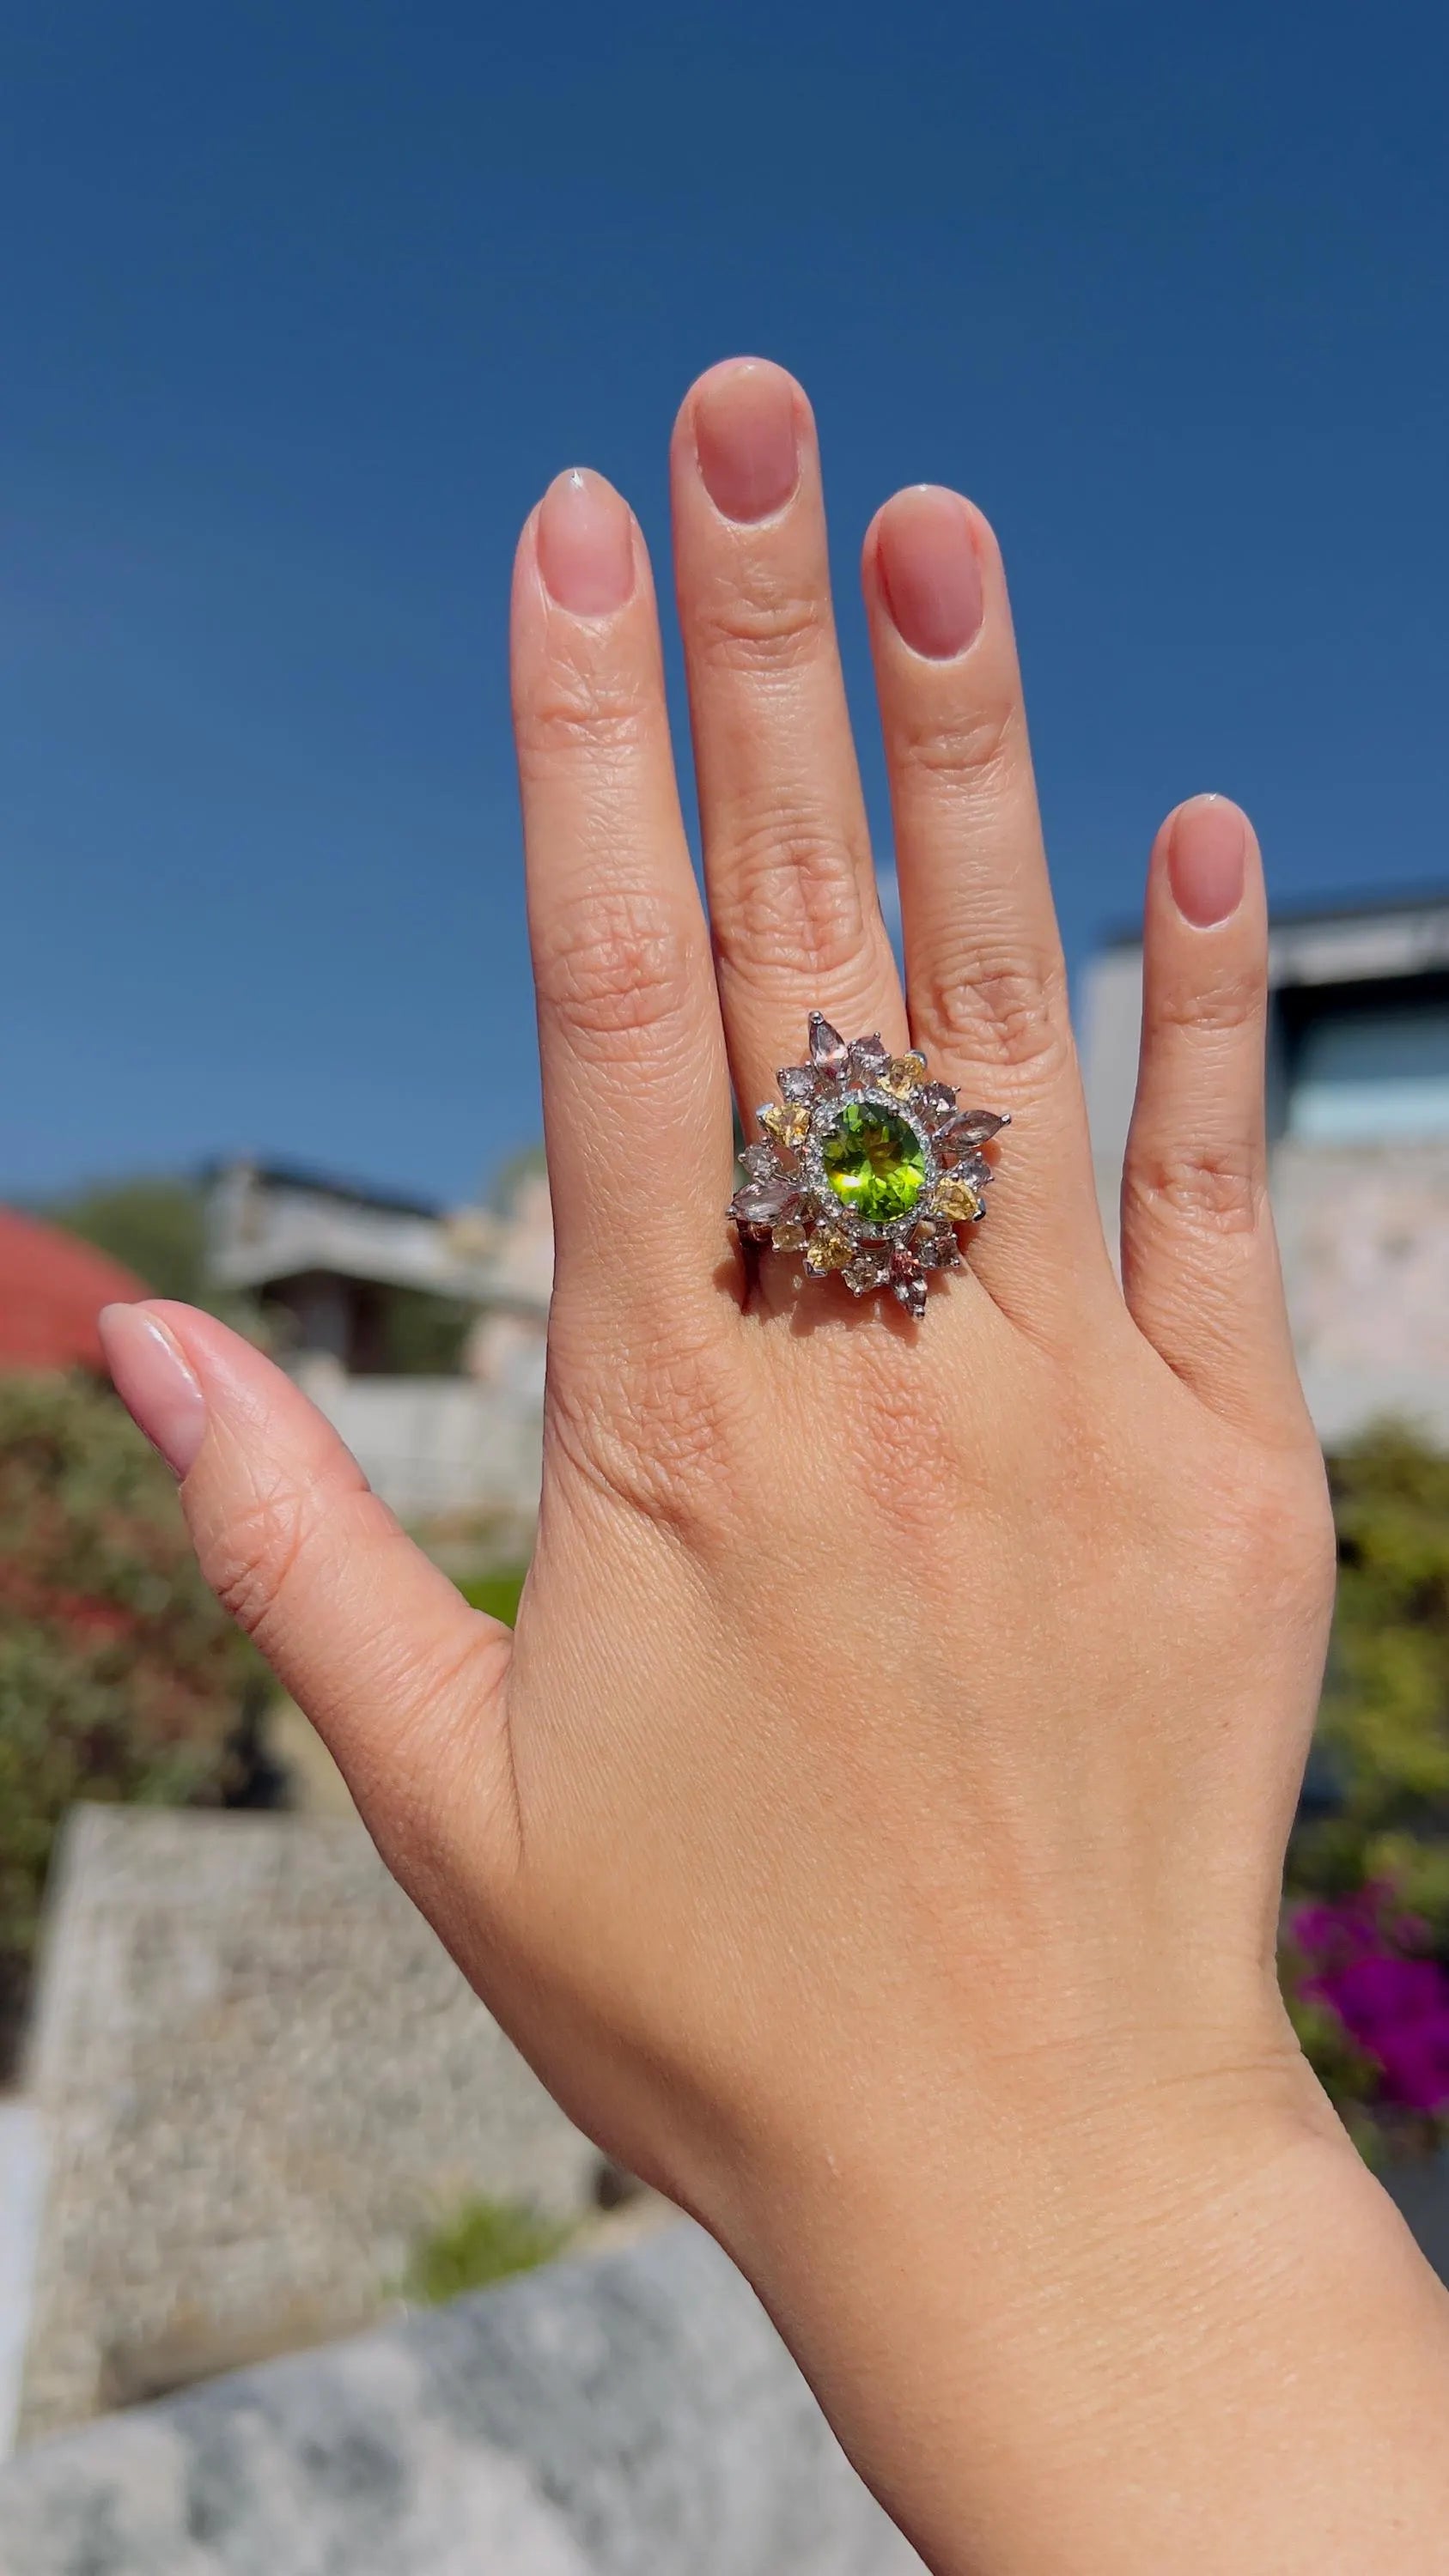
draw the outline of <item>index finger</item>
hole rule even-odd
[[[683,828],[669,734],[658,621],[646,549],[629,507],[599,475],[575,472],[558,477],[526,524],[517,553],[512,614],[513,705],[523,813],[529,920],[538,1007],[545,1122],[560,1284],[582,1268],[591,1296],[607,1297],[611,1282],[676,1301],[707,1284],[720,1252],[733,1157],[724,1046],[707,927]]]

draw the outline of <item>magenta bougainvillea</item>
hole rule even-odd
[[[1288,1930],[1299,1995],[1305,2002],[1326,2007],[1373,2072],[1375,2093],[1386,2107],[1429,2118],[1449,2117],[1449,1975],[1427,1951],[1428,1926],[1398,1906],[1390,1888],[1374,1884],[1345,1899],[1300,1905],[1289,1915]]]

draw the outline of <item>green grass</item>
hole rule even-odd
[[[477,2196],[468,2200],[416,2243],[402,2286],[405,2298],[416,2304],[439,2304],[548,2262],[562,2250],[573,2231],[567,2223],[546,2217],[526,2204]]]
[[[462,1582],[459,1588],[470,1605],[512,1626],[516,1623],[519,1600],[527,1568],[498,1571]]]

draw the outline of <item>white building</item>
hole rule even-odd
[[[376,1489],[404,1519],[474,1510],[526,1514],[536,1506],[540,1475],[544,1350],[552,1271],[552,1230],[546,1180],[540,1168],[525,1167],[499,1208],[443,1209],[282,1165],[237,1161],[215,1170],[210,1181],[208,1267],[215,1284],[254,1296],[273,1329],[278,1356],[338,1428]],[[398,1364],[398,1310],[411,1298],[414,1333],[430,1307],[454,1358],[430,1370]]]
[[[1269,1087],[1272,1193],[1299,1360],[1317,1428],[1329,1447],[1385,1413],[1415,1422],[1440,1444],[1449,1443],[1449,894],[1275,917],[1272,928]],[[1086,1076],[1099,1194],[1114,1242],[1122,1160],[1135,1086],[1141,991],[1141,940],[1109,944],[1089,970],[1084,1017]]]

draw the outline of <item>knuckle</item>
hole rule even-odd
[[[1211,1146],[1184,1140],[1133,1153],[1124,1173],[1124,1217],[1129,1223],[1140,1217],[1166,1216],[1227,1236],[1255,1231],[1266,1205],[1266,1182],[1260,1159],[1249,1147]]]
[[[903,719],[894,749],[902,766],[926,791],[951,793],[964,786],[974,788],[1014,769],[1025,750],[1025,730],[1021,701],[1014,693],[977,702],[944,719],[938,716],[926,722],[924,709]]]
[[[759,673],[789,673],[815,661],[832,643],[832,625],[827,601],[816,592],[797,590],[759,575],[744,585],[724,587],[700,609],[696,641],[702,663],[711,671]]]
[[[912,981],[912,1016],[930,1051],[987,1068],[998,1065],[1046,1089],[1066,1068],[1072,1056],[1065,977],[1059,960],[1024,950],[1014,955],[977,953],[955,965],[945,958]]]
[[[1261,961],[1222,971],[1208,983],[1167,985],[1150,1006],[1152,1019],[1166,1032],[1181,1032],[1191,1038],[1238,1032],[1253,1025],[1263,1012],[1266,988],[1266,969]]]
[[[249,1635],[261,1632],[282,1609],[308,1553],[318,1521],[310,1488],[280,1476],[275,1482],[256,1487],[239,1509],[231,1512],[212,1535],[205,1562],[206,1575],[223,1607]]]
[[[671,1529],[697,1547],[710,1530],[724,1526],[734,1482],[733,1462],[741,1451],[742,1397],[736,1378],[702,1332],[630,1352],[610,1368],[573,1372],[551,1403],[546,1437],[573,1473],[631,1515]]]
[[[640,1042],[660,1035],[675,1022],[685,993],[704,962],[691,952],[703,942],[681,922],[675,909],[651,890],[620,885],[595,894],[578,910],[566,907],[536,943],[535,973],[541,1007],[563,1024],[577,1048],[601,1061],[638,1054]]]
[[[582,762],[608,770],[631,763],[650,729],[653,714],[633,676],[596,668],[586,662],[554,656],[535,685],[519,701],[516,724],[520,770],[525,786],[554,772],[561,763],[575,767]]]
[[[864,942],[863,867],[842,836],[809,808],[775,804],[737,824],[726,863],[718,870],[713,905],[716,950],[724,967],[753,982],[797,988],[802,971],[836,977],[858,963]]]

